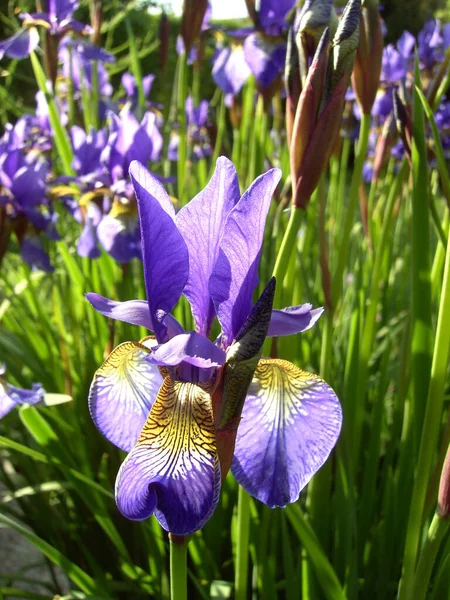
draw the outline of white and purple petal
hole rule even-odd
[[[217,506],[220,491],[221,475],[216,445],[211,398],[203,388],[191,383],[176,382],[166,377],[136,446],[127,457],[120,470],[116,482],[116,502],[121,513],[131,520],[144,520],[154,513],[163,528],[177,535],[188,535],[201,528],[210,517]]]
[[[197,330],[204,335],[208,335],[214,316],[214,308],[208,286],[208,282],[219,254],[220,241],[223,233],[227,216],[240,198],[239,185],[236,170],[232,162],[221,156],[217,161],[215,172],[208,185],[177,214],[176,223],[188,248],[189,254],[189,277],[184,292],[191,305]]]
[[[252,295],[258,283],[258,268],[265,223],[272,196],[281,176],[280,169],[272,169],[255,180],[228,215],[224,228],[224,234],[220,243],[219,255],[209,281],[209,289],[223,333],[222,342],[226,347],[233,341],[253,307]]]
[[[151,351],[144,345],[132,342],[125,342],[114,349],[100,368],[96,371],[89,393],[89,408],[93,421],[101,433],[112,443],[123,450],[130,451],[136,443],[149,414],[163,380],[158,368],[147,360]]]
[[[281,310],[273,309],[272,315],[267,335],[267,337],[272,337],[297,334],[307,330],[313,327],[325,310],[322,308],[313,309],[311,304],[306,304],[287,307]]]
[[[159,181],[154,177],[137,161],[133,161],[130,167],[130,174],[136,194],[140,218],[141,238],[145,280],[148,304],[154,332],[159,342],[164,342],[167,338],[167,328],[157,316],[158,312],[169,313],[178,301],[183,291],[189,275],[189,258],[187,246],[173,219],[174,209],[167,194]]]
[[[9,58],[16,59],[22,59],[27,57],[33,51],[37,48],[40,39],[38,31],[35,27],[27,27],[20,30],[12,36],[1,42],[0,43],[0,61],[6,53]]]
[[[232,467],[233,474],[238,482],[249,493],[270,507],[284,506],[297,500],[301,491],[327,459],[337,440],[341,429],[342,415],[340,404],[333,390],[316,375],[306,372],[287,361],[275,359],[261,359],[246,398],[238,431]]]

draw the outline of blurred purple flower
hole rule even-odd
[[[212,75],[215,82],[222,90],[226,94],[237,95],[251,74],[250,68],[245,58],[244,51],[241,44],[232,43],[230,46],[220,49],[215,55],[213,62],[213,66]]]

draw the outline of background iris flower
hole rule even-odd
[[[142,520],[154,513],[162,526],[176,535],[187,535],[202,527],[217,506],[221,482],[229,469],[236,440],[232,471],[244,488],[269,506],[282,506],[297,499],[302,488],[327,458],[338,437],[341,425],[341,409],[333,390],[319,378],[283,360],[258,359],[264,338],[301,332],[313,326],[323,311],[308,304],[272,311],[274,284],[272,280],[254,307],[252,299],[258,280],[258,267],[267,212],[281,173],[276,168],[257,178],[241,198],[235,166],[227,159],[220,157],[210,183],[175,216],[174,208],[161,183],[136,161],[129,166],[139,210],[147,301],[115,302],[93,293],[86,295],[95,309],[106,316],[148,328],[156,337],[118,345],[95,375],[90,392],[90,411],[96,425],[109,441],[129,453],[120,470],[116,482],[116,500],[120,511],[129,519]],[[190,302],[196,331],[186,332],[170,313],[183,293]],[[208,339],[215,316],[223,328],[215,343]]]

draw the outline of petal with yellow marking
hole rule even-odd
[[[95,374],[89,393],[89,407],[91,415],[95,424],[100,431],[109,441],[123,450],[130,451],[134,446],[146,421],[163,380],[158,367],[147,361],[151,351],[143,345],[135,342],[126,342],[116,347]]]
[[[219,498],[221,476],[214,429],[211,396],[204,388],[192,383],[175,381],[166,377],[137,443],[122,465],[116,481],[116,501],[119,509],[124,516],[133,520],[142,520],[154,513],[163,528],[177,535],[187,535],[201,528],[210,517],[215,509]]]
[[[270,507],[283,506],[298,499],[300,492],[327,459],[337,440],[341,429],[342,417],[340,404],[333,390],[317,376],[301,369],[287,361],[276,359],[260,359],[246,398],[237,435],[232,471],[239,484],[249,493]]]

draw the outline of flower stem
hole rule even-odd
[[[235,581],[235,600],[246,600],[247,596],[248,566],[249,538],[250,512],[250,497],[243,488],[239,486],[238,497],[237,520],[237,539],[236,558]]]
[[[170,594],[171,600],[187,600],[187,541],[185,538],[176,536],[169,534],[170,540]]]
[[[274,307],[280,307],[280,301],[282,297],[283,286],[283,282],[285,278],[289,263],[289,261],[297,239],[297,235],[301,220],[303,216],[303,210],[292,206],[288,225],[284,235],[274,268],[273,275],[277,279],[277,284],[274,302]]]
[[[429,586],[429,582],[436,557],[442,541],[447,531],[450,524],[450,520],[441,518],[439,515],[435,514],[427,534],[421,553],[413,583],[412,596],[415,600],[425,600]]]

